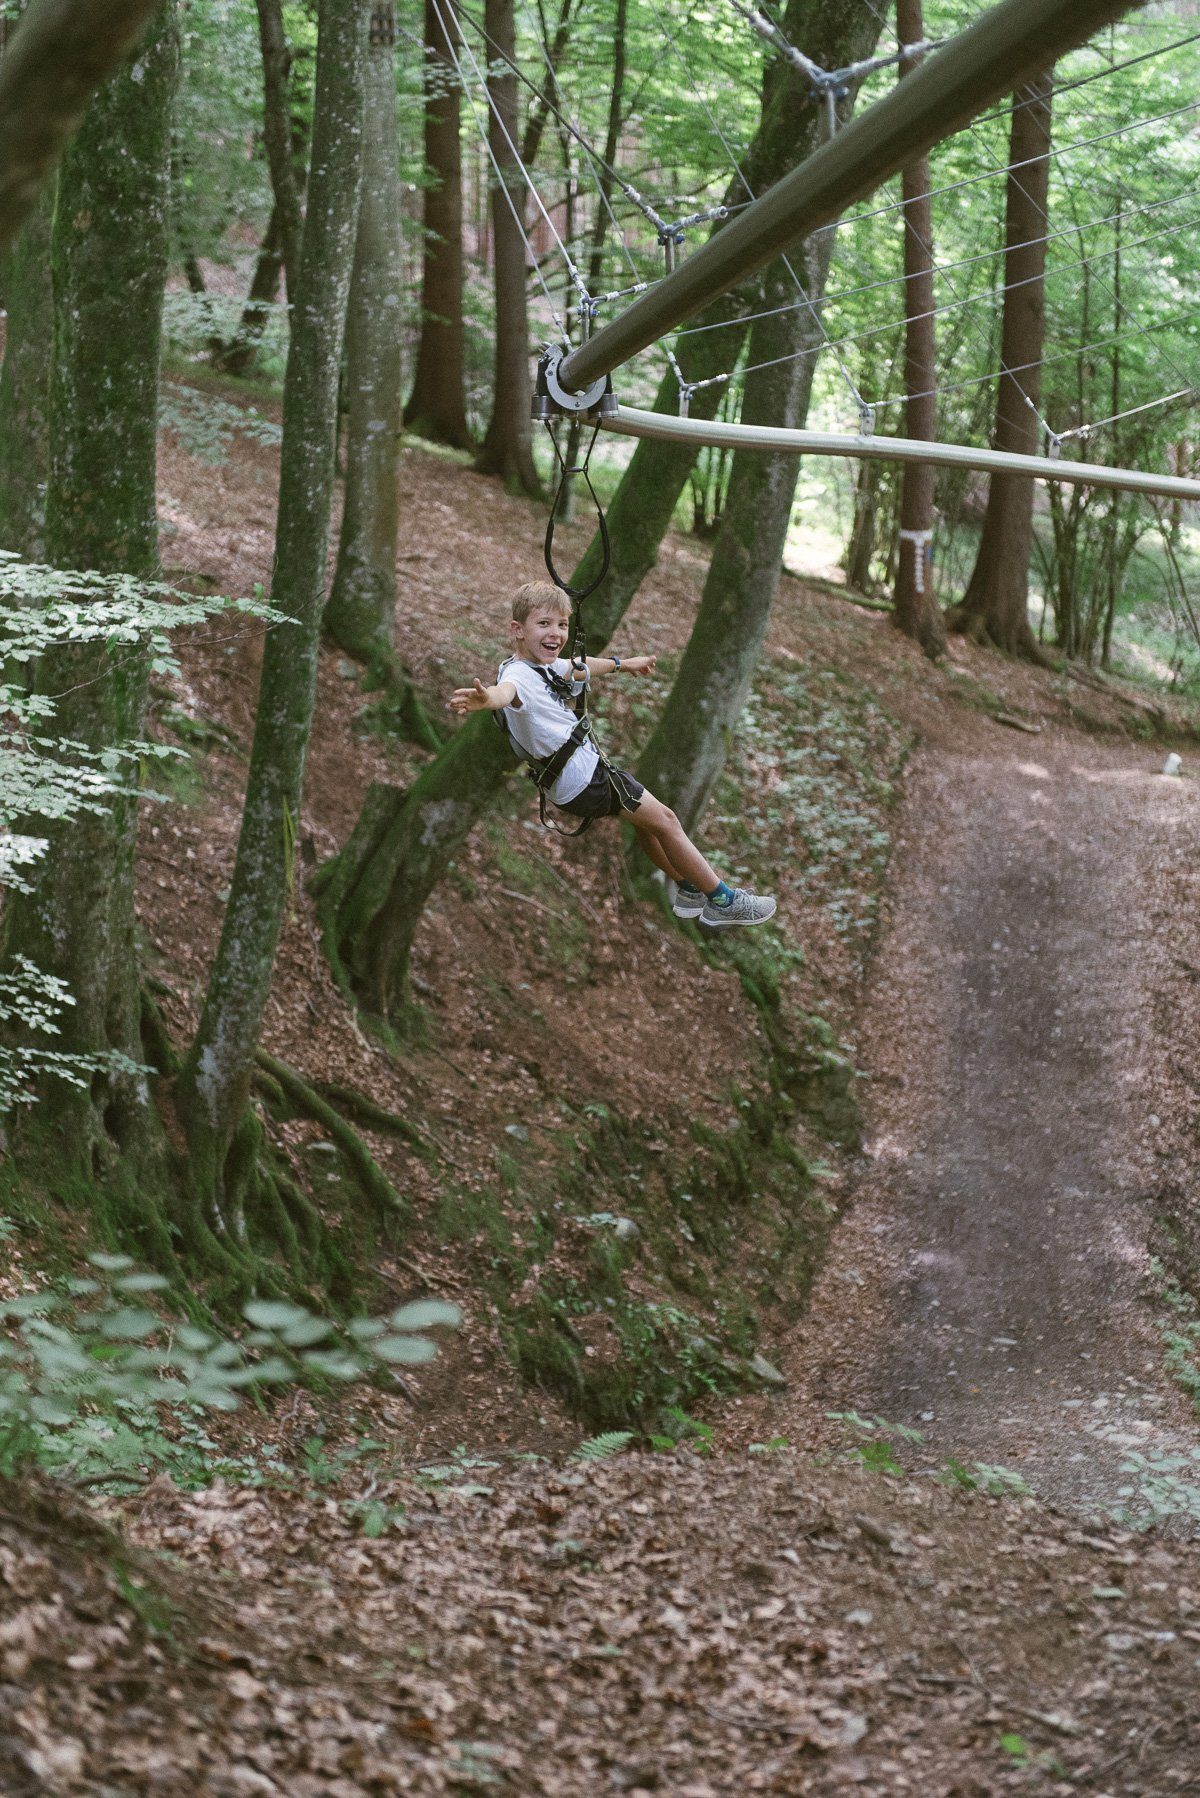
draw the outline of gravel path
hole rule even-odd
[[[1164,1376],[1148,1272],[1157,1193],[1170,1164],[1162,1149],[1172,1095],[1166,1046],[1155,1018],[1175,981],[1169,880],[1200,861],[1200,786],[1160,775],[1162,752],[1141,746],[1105,746],[1068,734],[1031,743],[986,726],[973,743],[927,747],[913,772],[885,934],[873,980],[860,1059],[871,1075],[868,1140],[852,1211],[838,1238],[797,1353],[817,1366],[798,1383],[826,1408],[853,1405],[920,1428],[935,1455],[1012,1465],[1046,1498],[1093,1505],[1115,1498],[1128,1451],[1178,1450],[1198,1441],[1188,1410]]]

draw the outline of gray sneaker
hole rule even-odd
[[[706,896],[702,891],[687,883],[679,883],[672,905],[673,914],[680,919],[690,920],[698,918],[704,910],[707,902]]]
[[[776,912],[776,900],[772,897],[758,896],[745,889],[734,889],[732,901],[723,907],[707,900],[699,916],[700,923],[707,928],[719,928],[737,925],[748,926],[767,922]]]

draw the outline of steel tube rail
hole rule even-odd
[[[1200,502],[1200,480],[1147,472],[914,439],[829,433],[684,418],[621,406],[614,417],[601,419],[602,428],[620,435],[724,448],[878,460],[912,461],[947,467],[968,468],[1129,491],[1166,498]]]
[[[806,234],[839,218],[853,202],[867,195],[919,155],[966,125],[972,117],[1130,8],[1126,0],[1004,0],[844,128],[727,224],[625,311],[564,357],[558,372],[562,387],[576,394],[608,374]]]

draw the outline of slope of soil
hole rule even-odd
[[[530,1370],[538,1377],[572,1319],[561,1314],[608,1253],[587,1218],[631,1213],[644,1238],[619,1275],[630,1302],[625,1339],[646,1337],[646,1308],[668,1298],[681,1336],[768,1350],[802,1294],[846,1185],[840,1160],[802,1119],[788,1130],[799,1231],[783,1213],[765,1234],[719,1217],[731,1146],[748,1110],[772,1106],[764,1025],[780,1022],[796,1053],[846,1068],[859,1059],[856,1017],[903,760],[914,733],[959,736],[999,709],[1056,725],[1077,720],[1105,732],[1150,726],[1143,699],[1009,667],[963,644],[944,668],[932,669],[877,614],[785,577],[756,699],[705,831],[720,864],[780,896],[780,925],[751,968],[728,952],[706,956],[650,907],[629,909],[617,842],[598,831],[575,847],[536,830],[521,782],[469,844],[429,907],[416,943],[413,988],[426,1013],[427,1034],[394,1056],[362,1028],[328,978],[307,897],[300,892],[283,937],[265,1044],[311,1079],[336,1079],[417,1123],[432,1154],[422,1160],[385,1135],[369,1133],[372,1148],[414,1210],[404,1258],[379,1262],[393,1292],[423,1281],[467,1302],[468,1330],[438,1369],[413,1384],[430,1409],[396,1421],[442,1441],[492,1440],[496,1379],[506,1394],[505,1432],[535,1448],[561,1438],[558,1406],[511,1381],[504,1310],[540,1311]],[[166,731],[200,741],[188,804],[154,813],[146,832],[141,911],[169,1023],[182,1041],[193,1027],[231,872],[262,628],[226,619],[185,646],[185,679],[162,703]],[[445,691],[493,663],[504,631],[504,592],[537,571],[538,513],[447,458],[412,445],[403,454],[399,646],[436,707]],[[165,557],[194,582],[231,593],[269,580],[277,452],[259,434],[232,438],[216,464],[169,434],[162,461]],[[333,653],[323,658],[300,846],[310,867],[345,842],[371,781],[409,782],[423,755],[381,730],[353,665]],[[671,539],[621,631],[621,645],[659,652],[659,680],[611,685],[603,728],[616,752],[635,759],[684,642],[704,576],[704,553],[688,539]],[[319,1152],[320,1130],[297,1119],[280,1132],[294,1172],[335,1217],[356,1201]],[[678,1199],[701,1178],[716,1196],[714,1215],[699,1225]],[[575,1357],[622,1357],[602,1329]],[[583,547],[587,523],[564,532],[563,557]],[[550,1250],[530,1220],[558,1215]],[[747,1193],[765,1190],[753,1167],[734,1173]],[[763,1016],[762,992],[778,993],[778,1019]],[[824,1163],[817,1190],[796,1171]],[[637,1368],[618,1384],[636,1392]],[[559,1391],[577,1375],[553,1372]]]

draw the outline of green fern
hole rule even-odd
[[[618,1430],[599,1434],[585,1441],[575,1452],[573,1458],[580,1461],[593,1462],[608,1459],[624,1451],[635,1438],[635,1432]]]

